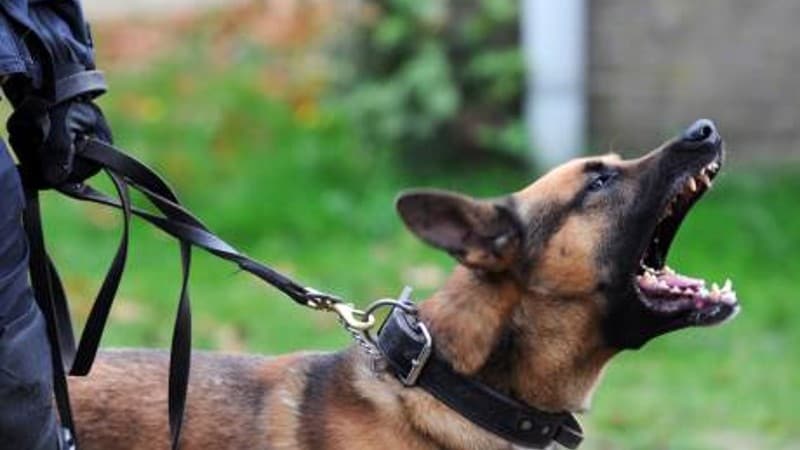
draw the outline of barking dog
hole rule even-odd
[[[451,369],[455,375],[543,413],[581,412],[586,408],[606,362],[621,350],[639,348],[652,338],[683,327],[716,325],[734,316],[739,306],[729,281],[723,287],[677,273],[665,265],[670,245],[685,215],[710,186],[723,161],[722,141],[712,122],[701,119],[682,134],[637,160],[622,160],[614,155],[573,160],[555,169],[519,192],[487,201],[442,191],[411,191],[400,196],[396,206],[407,227],[422,240],[451,254],[459,263],[443,287],[419,307],[419,320],[431,332],[433,358]],[[359,347],[332,354],[303,353],[271,358],[200,353],[193,357],[182,449],[512,449],[513,444],[421,388],[402,384],[390,369],[377,366]],[[127,350],[102,353],[89,377],[70,380],[79,438],[82,449],[152,449],[169,447],[166,405],[168,356],[165,352]],[[445,392],[460,401],[471,392]]]

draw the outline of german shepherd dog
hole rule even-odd
[[[449,253],[459,262],[442,288],[419,305],[419,316],[433,337],[434,353],[456,371],[541,410],[583,412],[589,408],[592,394],[608,360],[624,349],[637,349],[654,337],[686,327],[716,325],[733,317],[740,307],[729,281],[722,286],[676,273],[665,264],[670,245],[686,213],[710,187],[723,162],[723,143],[712,121],[700,120],[680,135],[638,159],[624,160],[615,155],[576,159],[559,166],[520,191],[496,199],[475,199],[461,194],[431,190],[416,190],[400,194],[396,208],[407,227],[425,242]],[[334,354],[298,353],[273,358],[199,353],[194,356],[181,444],[182,449],[326,449],[330,450],[387,449],[513,449],[512,444],[470,422],[421,389],[402,385],[393,375],[375,367],[362,349],[356,346]],[[167,408],[168,353],[159,351],[117,350],[101,354],[90,376],[69,380],[81,449],[168,449]]]

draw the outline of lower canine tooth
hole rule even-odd
[[[726,280],[722,288],[722,291],[725,292],[725,291],[730,292],[732,289],[732,283],[730,279],[726,279]]]
[[[701,181],[708,187],[710,187],[712,184],[710,178],[704,173],[703,172],[700,176]]]
[[[688,185],[691,191],[694,192],[697,190],[697,186],[694,178],[690,178],[688,182]]]

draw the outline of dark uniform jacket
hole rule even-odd
[[[24,201],[18,173],[4,143],[0,140],[0,449],[58,449],[58,424],[53,405],[50,354],[42,316],[35,303],[28,279],[28,249],[21,223],[21,213]],[[78,2],[69,0],[0,0],[0,74],[5,95],[16,106],[30,93],[53,102],[58,94],[58,81],[94,68],[91,38]]]

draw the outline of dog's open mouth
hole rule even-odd
[[[697,172],[687,174],[676,183],[671,197],[663,210],[662,215],[652,234],[650,242],[643,254],[635,277],[640,299],[649,310],[662,315],[672,315],[684,317],[692,325],[706,326],[718,324],[733,317],[739,310],[737,297],[730,280],[726,280],[721,287],[716,283],[708,283],[705,279],[691,277],[677,273],[665,264],[669,248],[681,223],[691,208],[710,187],[721,166],[720,156],[718,156]]]

